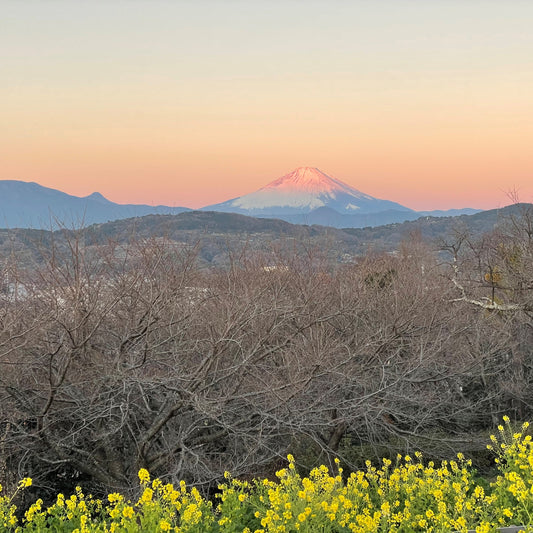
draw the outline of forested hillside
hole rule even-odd
[[[34,229],[0,229],[0,255],[4,257],[16,255],[17,261],[27,265],[40,262],[42,258],[40,250],[50,248],[52,241],[56,247],[62,249],[68,246],[68,240],[79,239],[85,247],[97,247],[111,243],[122,246],[132,242],[140,242],[156,238],[163,239],[175,247],[195,252],[199,265],[228,267],[241,254],[249,255],[285,253],[306,254],[317,248],[326,253],[331,262],[347,263],[370,252],[397,252],[402,242],[415,238],[423,239],[433,250],[442,247],[451,236],[466,236],[471,239],[477,239],[531,209],[531,204],[515,204],[499,210],[491,210],[469,215],[442,217],[422,217],[414,221],[358,229],[350,228],[339,229],[316,225],[311,226],[292,224],[276,219],[257,218],[231,213],[195,211],[172,215],[149,215],[88,226],[82,230],[68,225],[54,232]]]

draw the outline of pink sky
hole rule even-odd
[[[46,1],[5,2],[0,37],[2,60],[0,151],[0,178],[32,181],[81,196],[97,190],[113,201],[199,207],[249,193],[299,166],[314,166],[372,196],[388,199],[418,210],[460,207],[492,208],[510,203],[509,194],[515,190],[522,201],[533,202],[533,56],[533,3],[485,1],[423,0],[329,1],[186,2],[140,1],[126,5],[122,1],[77,3],[57,0]]]

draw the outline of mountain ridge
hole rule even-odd
[[[59,190],[46,187],[37,183],[18,180],[0,180],[0,227],[40,228],[45,229],[56,228],[62,225],[73,226],[87,225],[135,216],[142,216],[152,213],[170,213],[177,214],[191,209],[183,207],[153,206],[141,204],[117,204],[107,199],[100,192],[95,192],[85,197],[80,197],[68,194]]]
[[[295,224],[320,225],[338,228],[376,226],[416,219],[422,216],[447,216],[452,213],[456,215],[480,211],[468,208],[461,210],[417,212],[394,202],[374,198],[335,178],[331,177],[314,167],[300,167],[294,171],[271,182],[254,193],[221,203],[203,207],[199,211],[212,211],[233,213],[261,218],[274,218]],[[177,214],[194,210],[184,207],[154,206],[142,204],[118,204],[109,200],[98,191],[83,197],[74,196],[61,191],[43,186],[37,183],[18,180],[0,180],[0,227],[50,229],[62,226],[75,227],[152,214]],[[265,190],[268,198],[278,201],[278,208],[265,207]],[[250,202],[257,207],[250,209],[246,208],[246,201]],[[243,207],[232,207],[230,203],[236,201]],[[279,205],[280,201],[289,205]]]

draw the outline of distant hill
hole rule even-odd
[[[25,228],[56,228],[62,224],[68,227],[76,227],[123,218],[142,216],[153,213],[163,213],[176,214],[190,210],[183,207],[154,206],[129,204],[117,204],[108,200],[99,193],[94,193],[86,197],[73,196],[51,188],[44,187],[36,183],[13,180],[0,180],[0,227],[12,228],[16,227]]]
[[[396,210],[392,209],[373,213],[342,214],[328,207],[320,207],[306,214],[286,215],[279,215],[278,218],[296,224],[304,224],[311,225],[315,224],[339,228],[359,228],[380,226],[395,223],[401,223],[405,221],[416,220],[423,216],[443,217],[450,216],[458,216],[464,214],[473,214],[481,211],[469,208],[463,209],[452,209],[448,211],[431,211],[421,212]]]
[[[317,229],[295,225],[278,219],[256,218],[233,213],[229,213],[202,211],[190,211],[175,215],[149,215],[132,219],[123,219],[101,224],[97,224],[88,228],[91,234],[120,237],[134,234],[141,237],[162,236],[172,238],[178,236],[184,232],[197,232],[201,234],[221,235],[245,234],[250,235],[262,233],[266,234],[296,236],[302,233],[315,233]]]
[[[381,226],[361,228],[344,228],[343,231],[357,238],[361,243],[388,250],[396,248],[402,240],[411,235],[418,235],[426,241],[437,245],[458,235],[468,235],[474,239],[478,238],[482,235],[507,226],[513,218],[518,218],[526,213],[533,218],[533,204],[515,204],[498,209],[483,211],[470,215],[465,215],[442,217],[423,216],[413,221],[409,221]]]
[[[406,220],[414,220],[420,217],[420,214],[414,211],[404,211],[391,209],[372,213],[342,214],[331,208],[327,207],[320,207],[306,214],[278,215],[278,218],[294,224],[319,225],[341,228],[351,227],[352,228],[361,228],[369,226],[379,226],[387,224],[402,222]]]
[[[83,238],[86,246],[98,246],[111,241],[120,244],[140,240],[164,238],[185,250],[195,250],[203,264],[226,266],[230,254],[245,251],[269,255],[288,251],[300,253],[304,256],[308,253],[321,253],[338,262],[348,262],[371,249],[376,251],[391,252],[398,249],[401,243],[415,235],[425,241],[435,250],[446,241],[452,240],[458,235],[468,234],[474,240],[485,234],[508,224],[512,217],[519,217],[525,212],[529,212],[533,220],[533,204],[520,204],[474,214],[449,217],[422,217],[416,220],[373,227],[340,229],[316,225],[296,225],[277,219],[256,218],[230,213],[195,211],[184,212],[177,215],[150,215],[91,225],[83,230]],[[69,230],[51,231],[27,229],[0,229],[0,257],[9,257],[13,251],[21,259],[33,257],[38,262],[39,248],[48,248],[52,240],[59,245],[73,232]]]

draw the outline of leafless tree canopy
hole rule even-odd
[[[532,413],[533,228],[526,213],[522,218],[510,221],[507,230],[476,243],[458,232],[438,252],[413,237],[396,255],[368,255],[351,265],[331,265],[317,250],[298,256],[287,254],[235,258],[230,269],[199,269],[193,254],[160,239],[127,245],[83,246],[83,231],[64,246],[44,249],[45,260],[37,267],[4,258],[0,280],[0,380],[2,420],[0,439],[3,483],[29,473],[37,482],[55,489],[84,477],[102,490],[126,489],[134,484],[140,466],[170,480],[185,479],[207,488],[227,470],[237,475],[250,476],[270,472],[289,450],[326,462],[335,453],[354,466],[362,449],[366,455],[420,448],[438,456],[486,441],[482,434],[505,413],[520,419]]]

